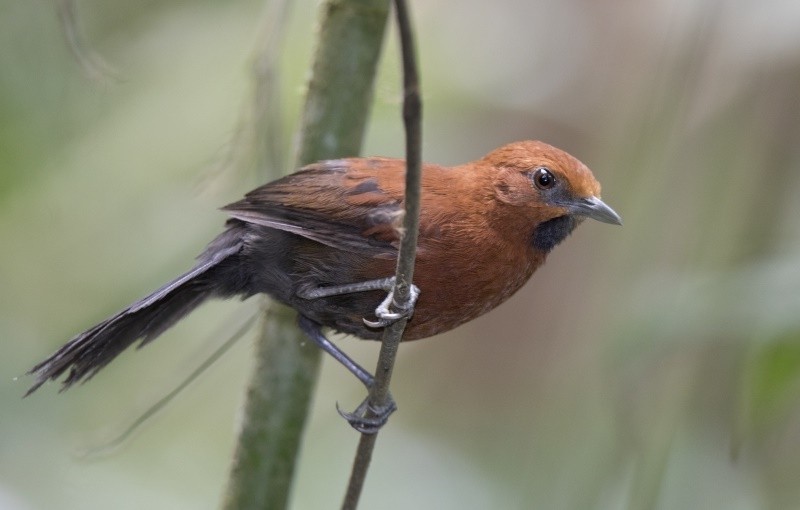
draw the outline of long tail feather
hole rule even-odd
[[[153,340],[210,297],[228,297],[238,294],[246,294],[246,282],[240,274],[239,254],[242,244],[234,231],[229,230],[219,237],[200,258],[198,265],[188,272],[75,337],[49,357],[31,369],[29,373],[35,375],[36,380],[25,396],[32,393],[48,380],[55,380],[69,371],[63,382],[62,391],[78,382],[88,380],[129,346],[141,338],[141,346]]]

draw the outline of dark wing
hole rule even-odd
[[[382,188],[379,183],[393,173],[395,166],[401,174],[404,168],[402,161],[385,159],[343,159],[322,162],[308,166],[295,173],[252,190],[241,200],[222,208],[232,217],[242,221],[293,233],[337,249],[382,258],[396,257],[398,238],[397,228],[402,214],[402,197],[398,198],[394,192]]]

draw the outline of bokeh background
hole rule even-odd
[[[498,310],[447,335],[402,346],[392,390],[401,407],[380,437],[362,507],[388,509],[800,509],[800,3],[792,0],[736,1],[441,0],[412,2],[422,68],[425,160],[446,164],[465,163],[510,140],[539,138],[564,148],[588,164],[605,187],[603,196],[626,220],[623,228],[588,222],[563,243],[527,286]],[[114,451],[96,452],[204,360],[259,303],[212,303],[141,352],[129,352],[88,384],[58,396],[56,384],[23,401],[20,397],[31,382],[23,372],[67,339],[185,269],[225,220],[217,209],[261,181],[267,170],[243,165],[253,91],[252,63],[269,27],[282,27],[283,38],[275,65],[276,160],[288,166],[315,34],[318,4],[296,0],[285,14],[260,1],[81,1],[77,22],[88,43],[76,60],[59,21],[57,2],[3,2],[0,11],[0,509],[211,509],[220,504],[251,360],[252,338],[243,339],[177,399]],[[336,364],[326,359],[305,440],[293,500],[295,510],[339,506],[358,436],[335,413],[334,402],[353,407],[364,391]],[[394,31],[389,33],[364,154],[403,156],[399,71]],[[341,338],[343,347],[372,367],[378,345]]]

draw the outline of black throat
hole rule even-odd
[[[546,253],[550,251],[570,234],[578,224],[579,222],[573,215],[565,215],[551,219],[540,224],[534,229],[532,237],[532,247]]]

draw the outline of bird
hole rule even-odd
[[[404,313],[409,317],[402,339],[408,341],[431,337],[453,329],[492,310],[518,291],[545,261],[550,252],[586,218],[621,226],[621,217],[600,199],[601,186],[586,165],[566,152],[541,141],[528,140],[507,144],[470,163],[450,167],[433,164],[422,164],[420,216],[411,309],[391,314],[387,308],[399,246],[404,208],[405,160],[381,157],[357,157],[319,161],[251,191],[240,200],[221,208],[228,216],[224,231],[209,243],[189,271],[80,334],[28,371],[36,378],[26,397],[47,381],[63,377],[62,390],[89,379],[132,344],[147,345],[209,298],[247,298],[261,293],[296,310],[300,327],[313,341],[349,369],[369,388],[373,377],[327,339],[324,329],[372,340],[380,339],[383,328]],[[372,424],[354,414],[345,414],[355,428],[366,429]]]

